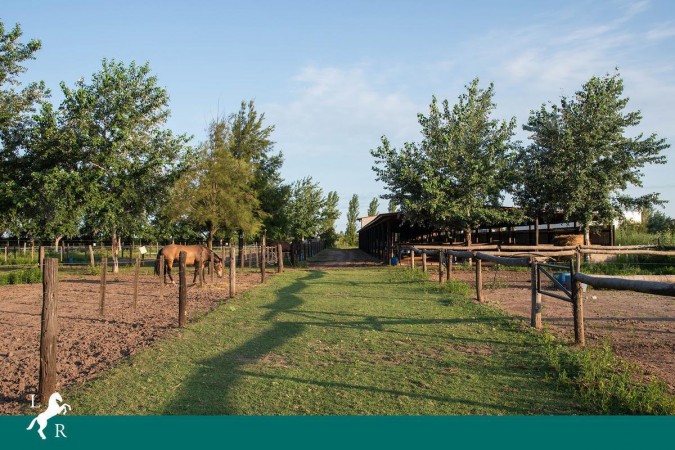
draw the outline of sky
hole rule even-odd
[[[215,117],[236,112],[242,100],[254,100],[258,111],[265,113],[266,123],[275,126],[272,140],[285,157],[282,175],[288,183],[310,175],[325,191],[338,191],[342,213],[337,230],[344,230],[348,201],[354,193],[359,197],[361,215],[365,215],[370,200],[384,193],[383,185],[375,180],[371,152],[385,135],[395,147],[420,140],[417,114],[427,112],[432,96],[454,103],[473,78],[479,77],[482,87],[494,82],[496,108],[494,118],[508,120],[514,116],[519,126],[515,138],[526,144],[529,136],[521,129],[531,110],[573,94],[591,77],[619,71],[624,81],[624,95],[630,98],[627,111],[642,111],[641,125],[627,131],[631,135],[655,133],[673,146],[675,137],[675,3],[670,1],[479,1],[292,1],[68,1],[2,0],[0,19],[8,28],[19,22],[24,33],[23,40],[40,39],[43,44],[21,81],[45,80],[55,104],[61,102],[60,82],[70,86],[100,70],[102,58],[150,63],[151,71],[169,92],[171,115],[166,127],[193,136],[192,145],[205,140],[207,124]],[[675,148],[666,149],[667,164],[644,168],[643,188],[630,188],[630,195],[658,192],[669,202],[663,212],[675,218]],[[387,200],[380,200],[380,213],[387,210]]]

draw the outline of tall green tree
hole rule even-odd
[[[378,201],[377,197],[374,197],[371,201],[369,205],[368,212],[368,216],[374,216],[378,214],[379,201]]]
[[[322,213],[322,219],[323,223],[322,228],[321,237],[325,242],[326,246],[330,247],[334,246],[338,238],[337,232],[334,225],[341,214],[338,207],[339,201],[339,197],[336,191],[330,191],[326,197],[324,207]]]
[[[374,169],[378,180],[384,182],[389,193],[383,197],[395,200],[407,221],[444,230],[464,229],[467,244],[472,241],[471,230],[482,224],[489,224],[512,220],[510,213],[501,207],[502,193],[508,186],[507,172],[513,148],[512,138],[515,125],[515,117],[508,122],[495,120],[492,115],[496,106],[493,101],[494,88],[491,83],[487,89],[481,89],[477,77],[466,88],[467,92],[459,96],[457,103],[451,108],[447,100],[439,104],[434,96],[427,116],[418,115],[423,138],[421,143],[407,143],[400,149],[393,148],[386,137],[382,137],[382,145],[370,152],[376,159]]]
[[[169,98],[166,90],[158,85],[157,77],[151,75],[149,64],[139,65],[133,62],[127,65],[121,62],[103,59],[101,70],[93,75],[89,84],[81,79],[70,89],[62,82],[63,95],[64,130],[80,153],[81,170],[91,190],[91,201],[88,206],[88,221],[95,231],[109,233],[113,246],[113,268],[117,271],[118,238],[122,235],[133,235],[162,204],[176,176],[176,169],[186,148],[189,138],[184,135],[176,136],[164,127],[170,113],[168,106]]]
[[[28,128],[33,114],[38,106],[48,94],[43,82],[21,83],[20,76],[27,71],[24,63],[35,58],[35,53],[41,48],[41,41],[33,39],[25,43],[21,42],[22,32],[19,24],[8,30],[0,20],[0,212],[0,234],[14,221],[16,232],[20,231],[21,211],[25,205],[21,204],[22,197],[18,193],[22,186],[21,177],[25,174],[20,155],[25,149]]]
[[[323,196],[323,191],[319,184],[313,181],[311,177],[306,177],[292,184],[291,193],[291,201],[289,206],[290,226],[290,234],[293,238],[301,240],[319,236],[323,230],[324,217],[323,214],[326,200]]]
[[[347,224],[345,234],[345,238],[346,242],[350,245],[355,245],[357,241],[357,222],[359,214],[359,204],[358,197],[355,193],[350,200],[348,207],[347,220]]]
[[[331,229],[335,229],[335,223],[339,218],[341,214],[338,207],[339,201],[339,197],[337,191],[330,191],[326,198],[325,204],[322,215],[324,223],[322,228],[325,230]]]
[[[265,114],[256,110],[254,101],[246,102],[242,101],[237,112],[229,116],[228,123],[229,132],[228,145],[230,151],[234,157],[249,164],[252,172],[251,186],[257,195],[260,206],[257,213],[269,236],[275,236],[281,233],[286,226],[287,219],[282,210],[289,204],[290,186],[284,183],[279,172],[283,163],[283,154],[275,151],[271,135],[276,127],[265,124]]]
[[[23,215],[26,221],[26,229],[32,237],[53,240],[55,248],[64,236],[77,236],[90,196],[90,189],[87,185],[87,180],[81,172],[77,149],[65,138],[62,127],[59,112],[54,110],[52,104],[44,103],[40,113],[35,115],[27,132],[26,150],[22,157],[22,182],[17,194],[21,199]]]
[[[259,220],[257,214],[259,203],[252,185],[254,175],[249,163],[243,159],[235,157],[229,145],[231,136],[227,122],[222,119],[216,119],[210,124],[208,141],[203,143],[187,169],[182,171],[182,175],[173,187],[167,209],[168,216],[172,218],[174,223],[186,222],[205,232],[209,249],[213,247],[213,239],[218,231],[223,230],[229,235],[240,230],[249,233],[255,232],[259,226]]]
[[[395,199],[394,200],[393,198],[389,200],[388,205],[388,212],[391,213],[397,212],[398,207],[397,206]]]
[[[550,186],[547,202],[563,213],[565,220],[579,222],[584,233],[585,243],[589,243],[590,226],[594,221],[607,223],[619,216],[621,209],[645,209],[663,203],[656,192],[639,197],[630,197],[623,192],[631,185],[642,187],[642,168],[648,164],[665,164],[666,158],[661,152],[670,146],[655,134],[646,137],[642,134],[632,137],[627,136],[627,129],[639,125],[642,117],[639,111],[625,112],[629,98],[622,97],[624,87],[621,75],[617,72],[603,77],[592,77],[572,98],[562,97],[559,104],[544,105],[537,111],[531,112],[528,122],[524,129],[531,132],[535,145],[528,147],[534,152],[544,153],[531,158],[546,161],[542,167],[543,177],[547,179]]]

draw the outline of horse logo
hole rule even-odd
[[[65,415],[68,411],[72,409],[70,405],[65,403],[59,405],[59,402],[64,402],[61,396],[58,392],[54,392],[49,399],[47,409],[32,420],[27,430],[31,430],[36,422],[37,422],[39,426],[38,433],[44,441],[46,438],[43,431],[47,425],[48,420],[59,414]]]

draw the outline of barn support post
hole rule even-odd
[[[135,309],[137,308],[138,290],[139,279],[140,265],[140,260],[137,256],[135,263],[135,266],[133,286],[133,308]]]
[[[230,245],[230,260],[229,283],[229,297],[232,298],[236,295],[236,262],[235,247]]]
[[[542,298],[541,293],[539,293],[539,275],[538,264],[534,258],[531,262],[531,327],[538,329],[542,329],[542,318],[541,314],[542,304],[541,302]]]
[[[56,298],[58,279],[58,261],[54,258],[48,258],[44,261],[43,280],[43,304],[41,320],[40,347],[40,364],[38,396],[42,404],[47,402],[52,393],[56,391],[57,365],[57,337],[58,333],[57,320],[57,298]]]
[[[107,258],[104,258],[101,262],[101,267],[100,290],[99,313],[102,317],[105,312],[105,298],[106,284],[107,262]]]
[[[187,285],[186,262],[187,253],[184,251],[179,252],[179,297],[178,320],[178,327],[185,327],[187,320],[187,313],[186,309],[187,305]],[[201,272],[199,275],[201,280]]]

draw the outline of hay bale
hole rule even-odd
[[[584,234],[566,234],[564,235],[558,235],[553,238],[552,243],[555,246],[578,246],[583,245],[584,241]]]

